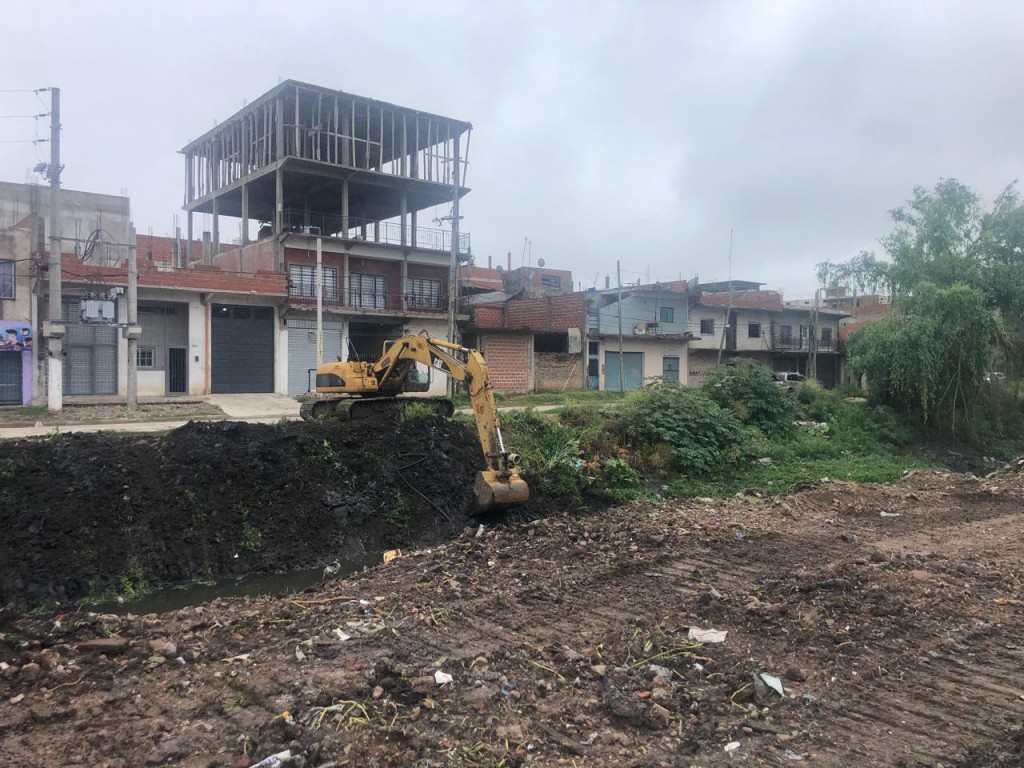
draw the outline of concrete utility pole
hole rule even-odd
[[[726,339],[727,334],[730,329],[731,318],[733,306],[732,258],[733,256],[733,243],[734,229],[730,229],[730,245],[728,259],[728,304],[722,331],[716,366],[721,366],[722,355]]]
[[[450,278],[449,287],[448,342],[456,343],[456,316],[458,292],[458,268],[460,219],[459,208],[460,203],[459,196],[460,150],[459,134],[455,134],[453,152],[453,174],[452,178],[453,190],[452,217]]]
[[[622,289],[620,260],[616,262],[617,271],[617,296],[618,318],[618,349],[619,371],[619,393],[624,392],[624,364],[623,339]]]
[[[62,411],[63,399],[63,345],[64,327],[62,321],[62,286],[60,220],[60,177],[61,173],[60,142],[60,88],[50,88],[51,100],[51,157],[48,172],[50,184],[50,253],[48,274],[49,278],[49,320],[46,331],[48,355],[47,406],[50,412]]]
[[[127,317],[128,327],[124,330],[127,341],[127,408],[129,412],[137,411],[138,375],[137,365],[138,341],[141,333],[138,327],[138,276],[137,249],[135,244],[129,244],[127,299]]]
[[[323,364],[323,278],[322,255],[322,237],[318,237],[316,249],[316,327],[317,357],[316,361],[317,367]]]

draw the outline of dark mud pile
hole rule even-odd
[[[301,423],[262,425],[232,422],[194,423],[162,435],[75,434],[6,443],[0,463],[0,606],[27,607],[70,603],[84,597],[116,594],[185,580],[314,566],[383,549],[442,541],[466,525],[472,512],[473,478],[484,462],[475,435],[462,424],[436,417],[397,423],[377,419],[328,425]]]

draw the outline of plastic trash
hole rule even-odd
[[[453,676],[440,670],[436,670],[434,676],[435,682],[439,685],[443,685],[448,684],[453,682]]]
[[[760,677],[765,684],[773,690],[781,697],[785,697],[785,692],[780,678],[774,675],[761,672]]]
[[[290,750],[286,750],[270,756],[261,761],[250,766],[250,768],[276,768],[282,765],[285,761],[290,760],[293,756]]]
[[[710,644],[724,643],[727,635],[727,630],[705,629],[690,627],[688,633],[688,639],[701,643]]]

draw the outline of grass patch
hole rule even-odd
[[[563,392],[541,392],[513,394],[494,393],[495,401],[499,407],[525,407],[545,405],[570,405],[584,403],[607,403],[621,401],[623,397],[622,393],[593,390],[574,390]],[[464,394],[458,394],[452,399],[457,407],[466,407],[471,404],[468,396]]]

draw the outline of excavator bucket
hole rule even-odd
[[[514,471],[505,479],[501,479],[495,470],[485,470],[478,472],[474,487],[474,491],[479,508],[483,510],[525,502],[529,497],[529,488],[526,482]]]

